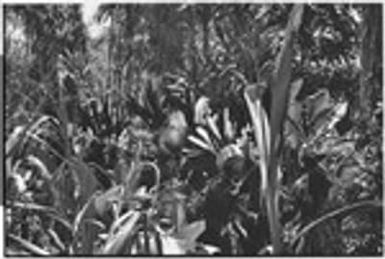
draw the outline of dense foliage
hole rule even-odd
[[[142,254],[239,255],[378,255],[383,254],[382,173],[382,5],[320,4],[297,5],[287,4],[126,4],[128,5],[101,5],[91,19],[85,19],[86,8],[79,5],[9,5],[5,7],[5,166],[6,170],[5,223],[6,255],[89,255],[100,254],[121,255]]]

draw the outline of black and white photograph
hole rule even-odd
[[[88,1],[53,3],[13,3],[2,3],[2,81],[3,157],[1,223],[2,257],[41,257],[212,256],[240,257],[299,256],[333,257],[342,256],[380,257],[384,254],[383,189],[383,2],[239,2],[128,2]]]

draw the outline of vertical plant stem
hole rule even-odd
[[[269,224],[271,239],[273,246],[273,253],[280,256],[283,252],[283,245],[281,240],[282,232],[282,227],[280,221],[280,214],[278,204],[278,200],[279,180],[278,176],[280,155],[282,147],[282,137],[283,123],[286,116],[289,91],[289,85],[291,77],[291,62],[293,53],[293,42],[294,34],[300,27],[303,10],[303,5],[295,5],[292,10],[289,19],[286,29],[284,42],[276,61],[275,68],[273,73],[272,88],[271,122],[270,123],[271,127],[270,156],[268,170],[266,197],[266,206]]]

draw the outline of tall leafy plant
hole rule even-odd
[[[245,97],[252,119],[255,137],[260,154],[259,165],[262,176],[261,190],[269,221],[270,232],[273,249],[274,254],[283,254],[282,235],[282,229],[278,204],[279,178],[279,162],[282,145],[282,128],[286,115],[289,89],[289,85],[291,77],[291,65],[294,37],[301,24],[301,20],[304,7],[303,5],[295,5],[292,9],[286,29],[283,45],[277,58],[271,81],[272,101],[270,109],[270,128],[267,122],[267,117],[261,106],[261,102],[258,97],[252,100],[246,91]]]

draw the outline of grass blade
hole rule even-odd
[[[7,236],[12,240],[22,247],[24,249],[30,252],[34,255],[41,256],[49,256],[50,254],[49,252],[28,241],[22,238],[16,236],[12,234],[8,234]]]
[[[117,233],[107,240],[106,244],[102,250],[102,254],[117,255],[121,253],[129,237],[133,236],[135,233],[134,229],[139,219],[140,219],[141,213],[137,211],[135,211],[127,221],[120,229]]]

